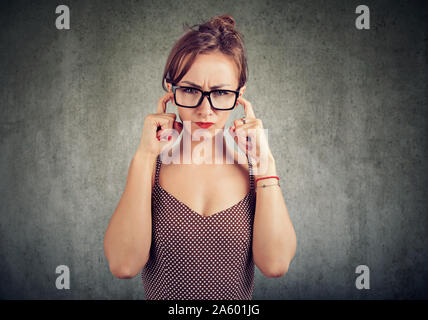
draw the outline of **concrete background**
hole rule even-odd
[[[257,268],[254,299],[405,299],[428,298],[427,137],[427,60],[427,4],[414,1],[363,1],[371,9],[371,30],[355,29],[355,9],[361,1],[215,1],[2,1],[0,23],[0,185],[1,203],[0,234],[0,299],[144,299],[140,276],[125,281],[111,276],[103,251],[104,232],[122,194],[130,161],[138,145],[145,116],[155,111],[158,98],[162,95],[161,76],[169,51],[182,32],[182,23],[197,24],[217,14],[232,14],[245,38],[250,71],[246,94],[269,133],[270,146],[276,160],[284,197],[297,234],[299,248],[288,272],[283,278],[266,279]],[[55,7],[66,3],[71,9],[71,30],[55,29]],[[66,264],[71,270],[71,290],[56,290],[55,267]],[[357,290],[355,268],[362,264],[370,267],[370,290]],[[230,120],[243,116],[242,109],[237,109]]]

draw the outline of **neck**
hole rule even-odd
[[[183,132],[182,138],[180,141],[180,155],[181,163],[215,164],[220,162],[225,164],[228,150],[223,130],[218,130],[218,132],[212,134],[200,135],[192,137],[188,131]],[[192,140],[194,139],[200,139],[198,140]]]

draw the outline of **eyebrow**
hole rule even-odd
[[[214,90],[217,89],[221,88],[225,86],[230,86],[230,84],[222,84],[218,85],[210,87],[210,89]],[[202,87],[196,84],[189,81],[183,81],[181,82],[189,84],[199,89],[202,89]]]

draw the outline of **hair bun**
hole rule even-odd
[[[221,32],[219,33],[222,33],[226,30],[232,31],[236,32],[235,27],[235,20],[231,15],[227,14],[219,16],[216,16],[211,18],[207,21],[205,23],[193,25],[190,29],[193,29],[194,27],[198,27],[198,31],[201,32],[207,32],[211,33],[216,31],[216,30]]]
[[[235,21],[233,17],[231,15],[225,14],[226,15],[217,16],[210,19],[204,26],[210,26],[210,28],[220,30],[218,31],[222,32],[226,29],[235,29]]]
[[[230,15],[227,14],[220,16],[217,18],[223,22],[223,24],[231,25],[229,26],[235,27],[235,21],[233,17]]]

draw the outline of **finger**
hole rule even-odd
[[[177,139],[183,129],[183,124],[180,122],[174,121],[172,127],[173,125],[172,129],[163,131],[161,131],[165,133],[162,135],[167,137],[165,138],[169,141],[170,139],[174,139],[174,141]]]
[[[171,133],[173,126],[173,121],[174,121],[172,117],[167,117],[161,116],[156,118],[156,122],[155,124],[157,129],[156,130],[156,136],[157,136],[159,140],[161,140],[171,134]]]
[[[230,128],[230,133],[233,140],[241,151],[248,156],[249,154],[253,154],[256,150],[255,146],[252,142],[248,141],[246,141],[245,136],[246,135],[242,135],[242,131],[241,133],[237,132],[232,132]],[[233,150],[234,161],[236,161],[239,163],[244,163],[248,160],[242,159],[241,160],[241,155],[233,146],[232,150]],[[245,161],[243,162],[238,162],[240,161]]]
[[[174,123],[176,118],[176,114],[174,113],[165,113],[158,116],[156,118],[156,135],[160,141],[160,137],[168,136],[171,132],[170,131],[174,129]],[[166,120],[161,120],[164,119]]]
[[[172,117],[166,116],[158,116],[154,118],[154,126],[155,126],[157,131],[161,130],[159,129],[164,129],[171,128],[173,127],[173,123],[174,119]]]
[[[235,129],[239,128],[243,126],[247,126],[251,124],[255,121],[256,121],[256,118],[245,118],[245,124],[244,122],[241,117],[240,119],[233,120],[233,124],[232,129],[233,129],[237,130]]]
[[[247,100],[241,96],[237,99],[237,101],[238,103],[243,105],[244,109],[245,117],[248,118],[256,118],[254,111],[252,107],[252,104]]]
[[[183,129],[183,126],[181,122],[174,121],[172,129],[169,129],[162,131],[161,136],[163,139],[162,138],[159,140],[165,140],[170,141],[171,139],[175,142],[178,138],[180,134]]]
[[[173,97],[173,93],[172,92],[168,92],[162,97],[158,100],[158,104],[156,113],[163,114],[161,113],[166,113],[167,103],[170,99],[171,101]]]
[[[248,151],[247,145],[248,143],[245,138],[245,135],[237,133],[235,133],[232,135],[233,139],[240,149],[245,153]]]
[[[168,125],[166,129],[159,130],[157,135],[159,141],[163,141],[167,142],[167,146],[171,145],[169,144],[170,140],[174,140],[171,142],[175,142],[178,138],[183,128],[182,122],[178,122],[173,120],[172,122],[168,122]],[[175,113],[173,118],[175,119]]]
[[[174,122],[175,120],[177,115],[174,113],[165,113],[164,116],[170,117]]]
[[[256,145],[258,140],[257,138],[257,134],[255,130],[249,130],[248,134],[246,138],[248,150],[252,150],[255,146]]]
[[[174,121],[174,129],[178,131],[179,135],[183,129],[183,124],[180,122]]]

